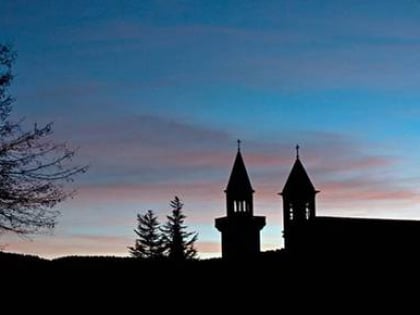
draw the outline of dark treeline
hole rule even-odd
[[[420,278],[419,259],[406,260],[392,259],[392,253],[387,257],[376,258],[358,257],[349,258],[325,257],[291,257],[281,251],[265,252],[253,260],[229,261],[220,259],[192,260],[176,263],[170,260],[147,260],[132,258],[104,257],[67,257],[51,260],[46,260],[31,256],[24,256],[4,253],[0,253],[0,265],[3,271],[3,283],[7,283],[5,300],[10,295],[27,293],[39,300],[46,297],[57,305],[79,309],[106,310],[110,307],[117,307],[120,314],[136,311],[140,308],[142,312],[153,311],[158,314],[166,310],[182,314],[186,313],[207,314],[207,309],[223,313],[229,310],[245,312],[251,308],[257,308],[262,315],[276,308],[285,310],[293,307],[295,311],[304,310],[308,308],[325,310],[330,309],[342,310],[367,304],[371,305],[377,302],[392,301],[398,297],[417,292],[415,288]]]
[[[36,256],[7,253],[0,252],[0,264],[2,270],[22,279],[26,277],[41,276],[78,281],[85,283],[95,279],[118,280],[124,282],[138,281],[149,284],[160,281],[191,280],[199,287],[204,284],[217,283],[222,289],[233,285],[239,285],[243,282],[261,284],[278,281],[283,284],[290,284],[299,280],[309,281],[314,280],[357,279],[359,275],[370,278],[386,276],[390,280],[393,276],[413,278],[420,274],[420,257],[413,256],[397,257],[390,252],[381,256],[369,256],[368,252],[362,255],[330,256],[318,256],[314,254],[292,257],[283,250],[265,252],[253,259],[237,261],[227,261],[219,258],[174,262],[169,259],[139,259],[128,257],[96,256],[70,256],[49,260],[40,258]],[[3,276],[9,275],[5,272]]]

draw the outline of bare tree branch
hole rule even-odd
[[[59,212],[52,208],[72,195],[74,191],[64,190],[65,183],[73,180],[74,176],[87,170],[87,166],[77,166],[71,165],[71,161],[75,154],[75,150],[68,148],[66,144],[56,144],[51,140],[52,130],[52,123],[39,127],[36,123],[31,130],[24,131],[22,127],[23,120],[17,121],[10,120],[11,106],[14,100],[7,92],[7,88],[13,79],[12,66],[15,56],[13,50],[8,46],[0,44],[0,231],[8,231],[23,235],[54,228]]]

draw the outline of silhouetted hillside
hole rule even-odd
[[[386,269],[388,276],[397,273],[410,272],[417,275],[420,258],[415,256],[393,256],[391,251],[385,256],[370,256],[364,251],[361,256],[356,252],[350,252],[346,255],[328,255],[311,252],[306,255],[290,256],[283,250],[263,252],[255,259],[233,260],[225,260],[218,258],[186,261],[178,264],[166,259],[153,260],[106,256],[69,256],[51,260],[44,259],[34,256],[9,253],[0,253],[0,264],[2,268],[14,273],[37,272],[42,271],[45,275],[58,276],[75,280],[82,278],[86,280],[103,277],[130,280],[134,278],[140,278],[144,280],[154,277],[158,279],[176,279],[197,278],[226,285],[233,279],[240,281],[244,278],[260,282],[266,281],[266,279],[279,279],[283,282],[300,278],[314,278],[319,277],[332,278],[338,274],[343,277],[357,273],[379,274]]]
[[[0,265],[3,271],[3,280],[12,275],[10,283],[14,289],[9,285],[7,294],[14,294],[25,288],[30,294],[41,298],[52,295],[59,305],[67,305],[78,308],[88,306],[96,310],[112,307],[124,307],[131,311],[138,310],[138,303],[142,307],[157,309],[177,307],[190,309],[193,303],[197,303],[203,307],[233,307],[237,310],[246,310],[251,307],[285,307],[295,304],[296,309],[306,307],[308,303],[337,299],[353,304],[367,297],[372,302],[372,294],[400,294],[420,280],[417,262],[387,258],[339,257],[289,257],[284,250],[269,252],[265,252],[253,260],[227,261],[220,259],[201,260],[175,264],[167,260],[150,261],[131,258],[109,257],[86,257],[72,256],[51,260],[46,260],[36,257],[4,253],[0,253]],[[34,289],[39,286],[46,289]],[[303,301],[295,302],[303,297]],[[205,312],[201,310],[193,313]]]
[[[44,267],[51,264],[51,262],[47,260],[41,258],[37,256],[30,255],[26,255],[11,253],[0,252],[0,265],[4,269],[13,270],[17,270],[21,269],[23,270],[31,268],[39,268]]]

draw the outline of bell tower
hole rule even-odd
[[[260,251],[260,231],[265,225],[265,216],[253,216],[253,189],[242,157],[240,145],[242,141],[238,140],[238,150],[228,184],[225,191],[226,197],[226,216],[215,220],[215,225],[222,235],[222,257],[228,259],[236,259],[256,256]]]
[[[299,150],[300,148],[298,144],[296,147],[296,159],[285,185],[282,192],[280,194],[283,198],[283,214],[284,236],[285,248],[289,251],[294,251],[304,246],[306,238],[309,232],[308,228],[310,224],[316,216],[315,197],[318,192],[314,187],[300,159]]]

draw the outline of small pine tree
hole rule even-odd
[[[129,247],[129,251],[132,256],[138,258],[150,258],[155,259],[161,257],[163,253],[162,239],[160,233],[160,225],[157,217],[152,210],[148,210],[145,215],[138,214],[137,217],[138,224],[136,230],[134,230],[138,237],[135,242],[135,244],[133,247]]]
[[[167,216],[167,222],[161,230],[163,234],[163,242],[166,254],[171,260],[178,261],[195,258],[197,254],[197,250],[195,249],[194,244],[198,237],[198,233],[194,232],[186,232],[187,226],[183,224],[186,217],[182,211],[183,204],[179,198],[175,196],[174,200],[170,201],[170,205],[172,209],[172,215]]]

